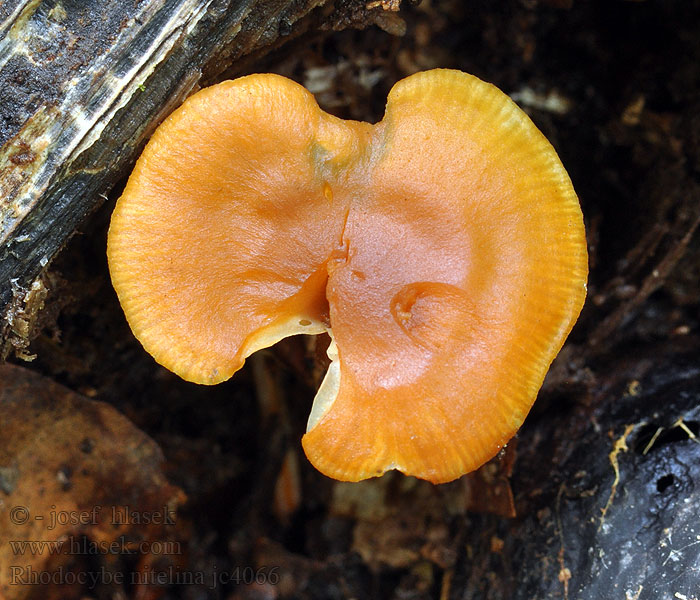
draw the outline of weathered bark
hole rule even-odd
[[[36,0],[11,0],[0,3],[0,349],[8,335],[22,336],[28,328],[32,285],[35,292],[44,286],[37,278],[70,236],[124,173],[155,126],[206,78],[211,79],[224,70],[236,73],[230,66],[243,57],[260,54],[312,27],[334,29],[371,20],[361,1],[294,0],[108,0],[64,0],[60,2]]]

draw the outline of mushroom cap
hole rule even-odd
[[[476,468],[495,455],[516,432],[533,403],[547,371],[573,325],[584,302],[587,267],[585,232],[577,197],[556,152],[528,118],[507,96],[491,85],[459,71],[435,70],[409,76],[391,89],[383,121],[375,125],[339,120],[321,111],[312,96],[300,86],[277,75],[254,75],[208,88],[192,96],[160,126],[140,158],[115,211],[109,233],[108,254],[113,283],[135,335],[158,362],[192,382],[215,383],[231,377],[250,353],[295,333],[331,332],[331,365],[316,397],[303,443],[308,458],[323,473],[341,480],[360,480],[393,469],[435,482],[449,481]]]

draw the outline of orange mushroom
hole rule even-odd
[[[309,459],[321,472],[341,480],[361,480],[394,469],[435,482],[446,482],[475,469],[497,453],[517,431],[533,403],[547,371],[576,320],[585,298],[587,255],[582,215],[573,187],[553,148],[528,118],[504,93],[475,77],[453,70],[433,70],[409,76],[391,89],[384,119],[375,125],[340,120],[321,111],[311,94],[298,84],[277,75],[254,75],[215,85],[192,96],[159,127],[137,163],[113,215],[107,253],[113,282],[134,334],[157,361],[189,381],[210,385],[230,378],[253,352],[292,334],[330,332],[332,364],[316,396],[302,444]]]

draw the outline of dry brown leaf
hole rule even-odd
[[[139,598],[154,598],[157,586],[141,585],[149,575],[183,562],[183,549],[178,539],[179,524],[174,511],[184,500],[183,492],[167,482],[161,470],[162,454],[156,443],[108,404],[89,400],[31,371],[13,365],[0,365],[0,585],[0,600],[25,600],[33,598],[70,600],[103,590],[119,591],[123,585],[134,585]]]

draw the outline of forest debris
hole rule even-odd
[[[654,445],[661,433],[664,431],[664,427],[657,427],[657,428],[649,441],[644,448],[642,452],[643,457],[648,454],[648,453]]]
[[[45,600],[78,598],[89,589],[111,589],[115,595],[122,586],[139,585],[138,571],[155,573],[185,558],[179,536],[182,528],[175,511],[184,500],[184,494],[166,481],[161,471],[162,455],[157,445],[109,405],[85,399],[38,375],[22,368],[7,364],[0,366],[0,406],[3,436],[0,445],[1,490],[0,505],[0,594],[3,600],[22,600],[38,593]],[[48,583],[40,586],[27,584],[36,581]]]
[[[628,384],[626,389],[625,394],[629,396],[638,396],[642,390],[641,383],[636,379],[632,379]]]
[[[622,114],[621,119],[623,124],[631,127],[639,124],[641,115],[644,109],[646,100],[644,96],[640,95],[625,108]]]
[[[625,600],[638,600],[642,591],[643,591],[643,585],[640,584],[636,591],[630,590],[626,590],[625,595]]]
[[[391,12],[378,12],[376,13],[372,13],[374,20],[374,24],[381,28],[382,30],[391,35],[399,37],[406,35],[407,26],[405,21],[395,13]]]
[[[273,506],[273,512],[282,523],[289,524],[291,518],[301,505],[302,495],[299,467],[299,458],[296,450],[289,448],[285,454],[279,474],[275,483]]]
[[[601,510],[599,529],[603,527],[606,515],[615,498],[617,491],[617,487],[620,480],[620,474],[618,460],[618,455],[622,452],[627,452],[629,449],[626,442],[629,435],[636,426],[636,424],[628,424],[625,428],[622,436],[615,441],[613,448],[609,454],[609,460],[614,472],[615,477],[611,487],[610,494],[605,505]]]
[[[571,100],[563,95],[557,89],[551,89],[544,93],[537,92],[531,88],[526,86],[517,91],[510,94],[510,96],[514,101],[523,106],[559,115],[563,115],[567,113],[571,110],[573,104]]]
[[[380,7],[385,11],[392,11],[397,12],[400,8],[401,0],[374,0],[367,3],[366,7],[368,11],[369,10]]]
[[[615,337],[614,333],[618,332],[623,321],[628,318],[654,292],[662,286],[685,253],[700,223],[700,211],[693,219],[684,224],[679,216],[679,227],[685,226],[681,234],[676,237],[671,234],[667,237],[675,237],[665,254],[659,259],[643,279],[641,284],[635,294],[624,300],[601,321],[593,330],[589,336],[588,341],[589,347],[598,348],[598,352],[607,347]],[[653,257],[662,238],[667,232],[665,228],[661,228],[659,238],[651,247],[642,253],[647,260]],[[626,259],[623,263],[622,270],[628,265],[635,270],[639,268],[639,262]],[[613,278],[608,284],[607,288],[610,292],[621,281]],[[641,246],[645,245],[647,241],[643,240],[630,252],[636,254]]]
[[[389,472],[382,477],[353,484],[343,483],[335,484],[331,511],[336,516],[353,518],[357,521],[354,528],[352,547],[372,569],[379,570],[383,564],[396,568],[413,568],[425,560],[444,569],[453,566],[456,560],[455,538],[448,527],[444,524],[450,502],[445,496],[460,495],[462,487],[458,483],[436,487],[424,481],[406,477],[396,472]]]
[[[42,277],[37,277],[28,288],[22,288],[16,281],[12,282],[12,299],[0,325],[0,361],[5,360],[12,352],[18,358],[30,363],[37,356],[28,352],[30,342],[38,333],[37,323],[40,312],[44,307],[48,292],[47,288]]]
[[[689,439],[696,443],[700,443],[700,441],[693,431],[687,426],[682,417],[681,417],[674,423],[673,427],[678,427],[684,431],[688,436]]]
[[[469,512],[495,514],[507,518],[514,518],[516,514],[515,504],[509,480],[517,453],[517,439],[513,439],[500,454],[477,470],[460,479],[465,490],[466,508]]]

